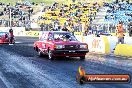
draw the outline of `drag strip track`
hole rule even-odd
[[[35,55],[38,54],[34,51],[33,46],[34,41],[37,41],[39,39],[37,38],[32,38],[28,37],[30,38],[26,37],[17,37],[16,40],[16,44],[12,45],[8,46],[10,45],[2,45],[0,46],[5,47],[3,48],[9,51],[13,51],[10,53],[14,54],[12,53],[17,54],[18,54],[22,56],[29,57],[37,56]]]
[[[51,61],[46,58],[48,57],[43,57],[41,58],[37,56],[37,51],[36,53],[33,49],[33,45],[34,41],[38,40],[38,38],[18,37],[16,39],[17,44],[11,46],[7,45],[0,45],[0,88],[81,88],[79,87],[88,88],[132,88],[132,83],[124,84],[89,84],[79,85],[76,81],[75,76],[77,72],[80,65],[84,67],[85,68],[87,73],[92,74],[128,74],[132,75],[132,67],[131,69],[132,64],[132,60],[125,60],[121,58],[120,59],[116,58],[107,57],[99,56],[88,56],[86,60],[84,61],[80,61],[79,59],[75,58],[66,58],[58,59]]]

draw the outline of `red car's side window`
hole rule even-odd
[[[48,36],[48,40],[54,40],[53,35],[54,34],[49,34]]]
[[[48,36],[48,33],[44,33],[40,38],[40,41],[47,40]]]

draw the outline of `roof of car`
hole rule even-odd
[[[7,32],[0,32],[1,33],[9,33]]]
[[[1,33],[9,33],[7,32],[0,32]]]
[[[6,32],[0,32],[0,36],[4,36],[6,33],[8,35],[10,33]]]

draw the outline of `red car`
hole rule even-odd
[[[43,36],[40,36],[39,41],[36,41],[34,44],[34,50],[36,50],[38,52],[39,56],[46,55],[48,55],[48,58],[51,60],[55,58],[53,57],[63,57],[67,56],[72,57],[80,57],[81,60],[84,60],[85,58],[86,53],[88,53],[89,52],[88,47],[89,46],[85,43],[82,43],[77,40],[74,35],[73,35],[69,32],[63,32],[51,31],[49,32],[45,32],[41,35]]]
[[[0,32],[0,44],[9,44],[10,41],[8,40],[10,40],[9,35],[9,33],[7,32]],[[13,44],[15,42],[13,38]]]

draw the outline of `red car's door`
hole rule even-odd
[[[10,36],[6,35],[4,37],[4,42],[9,43],[9,37]]]
[[[52,33],[49,33],[48,36],[46,43],[46,47],[47,49],[50,48],[48,49],[53,50],[54,49],[54,45],[53,40],[54,42],[53,35]]]
[[[40,38],[38,42],[38,48],[48,49],[46,47],[47,44],[48,34],[47,32],[43,34]]]

